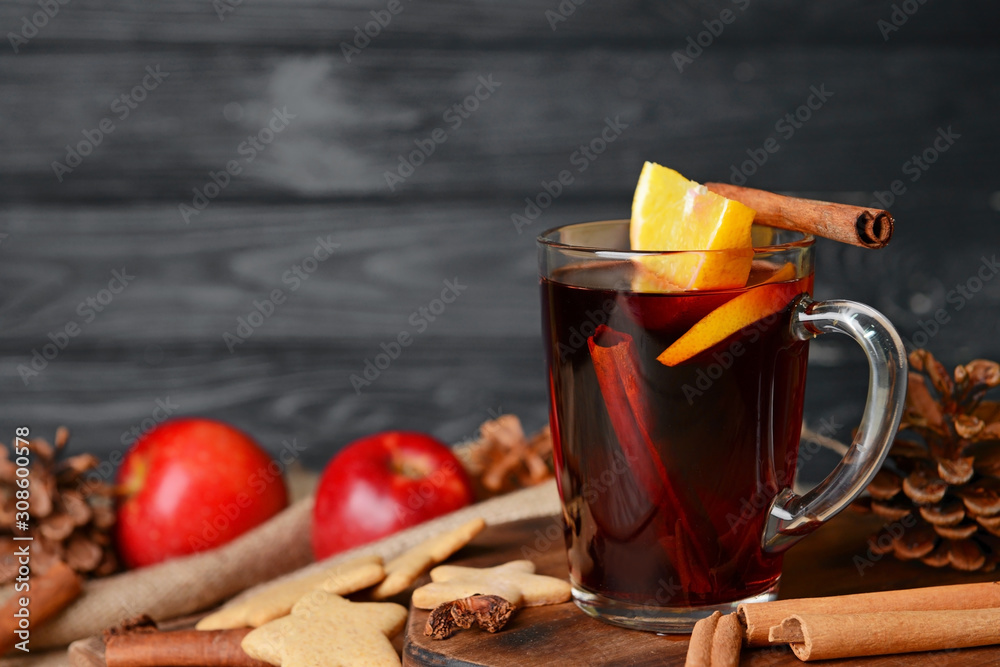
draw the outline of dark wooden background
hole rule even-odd
[[[402,11],[348,64],[339,47],[389,1],[149,0],[71,0],[15,52],[9,36],[41,8],[36,2],[7,0],[0,8],[0,223],[0,440],[7,441],[16,423],[49,435],[58,423],[72,427],[77,445],[109,454],[122,448],[123,434],[151,419],[158,400],[178,405],[176,414],[210,415],[241,425],[272,450],[294,437],[314,468],[353,437],[389,427],[428,430],[448,441],[463,439],[494,411],[516,412],[533,428],[546,420],[533,236],[558,223],[626,216],[642,160],[657,160],[699,180],[721,180],[773,135],[781,146],[747,184],[866,205],[898,178],[908,187],[892,207],[899,225],[891,248],[878,253],[820,243],[817,296],[860,299],[882,309],[909,339],[941,308],[949,319],[928,343],[949,365],[976,356],[1000,357],[1000,277],[958,305],[948,292],[976,275],[982,260],[1000,252],[999,6],[992,2],[907,1],[912,15],[885,39],[878,21],[893,21],[893,3],[853,1],[561,2],[567,20],[549,26],[559,1],[400,0]],[[852,346],[824,340],[813,344],[807,418],[815,426],[833,421],[839,437],[847,437],[864,399],[865,368]],[[222,337],[276,287],[289,298],[231,354]],[[390,192],[383,175],[437,127],[448,137],[410,178]],[[533,224],[517,231],[510,218],[565,168],[575,180]],[[348,380],[403,330],[415,341],[370,385],[356,393]],[[206,209],[186,222],[178,208],[232,159],[243,169]],[[106,117],[115,127],[60,183],[51,166]],[[570,162],[573,152],[599,135],[608,117],[629,125],[582,174]],[[672,57],[727,8],[736,18],[680,73]],[[71,321],[82,329],[37,376],[23,379],[18,369]],[[89,323],[76,309],[123,268],[136,279]],[[949,127],[961,136],[913,183],[902,165]],[[340,245],[294,293],[281,276],[312,253],[318,236]],[[807,101],[812,85],[833,94],[789,139],[775,131],[775,122]],[[295,116],[249,164],[237,147],[267,124],[275,107]],[[423,333],[409,319],[455,278],[467,287]],[[501,84],[456,129],[442,114],[475,91],[481,75]],[[148,66],[170,74],[122,119],[112,102],[141,82]],[[808,462],[807,475],[820,475],[833,461],[819,455]]]

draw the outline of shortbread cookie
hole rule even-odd
[[[356,603],[339,596],[322,592],[315,592],[308,595],[293,607],[290,614],[270,622],[250,632],[242,641],[241,647],[250,657],[281,667],[399,667],[400,660],[390,640],[404,628],[408,611],[399,604],[378,602]]]
[[[245,627],[258,627],[274,619],[287,615],[295,604],[306,595],[316,590],[320,590],[339,595],[345,595],[364,589],[381,581],[385,575],[380,556],[364,556],[328,567],[311,574],[268,587],[258,593],[227,606],[200,620],[195,627],[199,630],[212,630]]]
[[[441,563],[467,544],[486,527],[486,522],[481,518],[476,518],[450,531],[432,538],[411,548],[385,565],[386,577],[373,593],[374,599],[385,599],[406,590],[425,572],[435,565]]]
[[[535,564],[527,560],[516,560],[491,568],[477,568],[447,565],[436,567],[431,572],[432,582],[415,590],[412,597],[413,606],[422,609],[432,609],[443,603],[479,594],[499,596],[518,607],[554,604],[568,601],[571,596],[570,583],[558,578],[535,574]]]

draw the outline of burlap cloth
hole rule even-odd
[[[34,654],[48,647],[64,647],[75,640],[91,636],[132,616],[147,614],[157,620],[166,620],[208,609],[243,591],[245,595],[287,579],[301,576],[319,567],[366,554],[377,554],[389,559],[426,538],[476,517],[483,517],[490,525],[560,513],[560,505],[554,479],[540,485],[494,498],[395,534],[380,541],[337,555],[319,564],[311,564],[310,527],[312,497],[300,501],[257,529],[218,549],[87,583],[79,599],[31,636],[32,656],[0,658],[0,667],[69,665],[64,650],[43,655]]]

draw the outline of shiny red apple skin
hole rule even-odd
[[[425,434],[402,431],[387,431],[356,440],[339,452],[327,466],[320,479],[313,512],[312,536],[314,555],[320,559],[353,547],[371,542],[403,529],[467,506],[475,500],[473,486],[461,463],[447,445]]]
[[[129,568],[146,566],[171,558],[213,548],[228,542],[274,516],[288,505],[288,496],[279,465],[247,434],[223,422],[198,418],[186,418],[167,421],[143,435],[127,453],[118,473],[118,485],[127,494],[119,501],[116,545],[124,561]]]

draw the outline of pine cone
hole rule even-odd
[[[928,350],[917,349],[909,355],[910,368],[905,411],[899,429],[919,436],[919,441],[897,438],[883,467],[868,488],[871,497],[858,500],[858,506],[905,527],[904,531],[884,529],[868,540],[875,553],[892,551],[899,559],[919,559],[928,565],[969,571],[994,569],[1000,560],[1000,402],[983,400],[988,390],[1000,385],[1000,364],[978,359],[956,368],[952,377]]]
[[[27,446],[33,456],[29,468],[29,531],[17,530],[16,535],[31,535],[31,569],[42,573],[56,560],[61,560],[79,573],[103,577],[120,569],[112,539],[116,519],[113,487],[96,477],[84,475],[98,466],[99,461],[89,453],[58,460],[69,438],[69,431],[61,426],[56,433],[54,446],[43,439],[32,439]],[[16,473],[17,467],[11,459],[12,451],[0,443],[0,535],[15,535]],[[11,582],[18,574],[18,562],[14,554],[17,542],[4,538],[0,553],[0,584]]]

